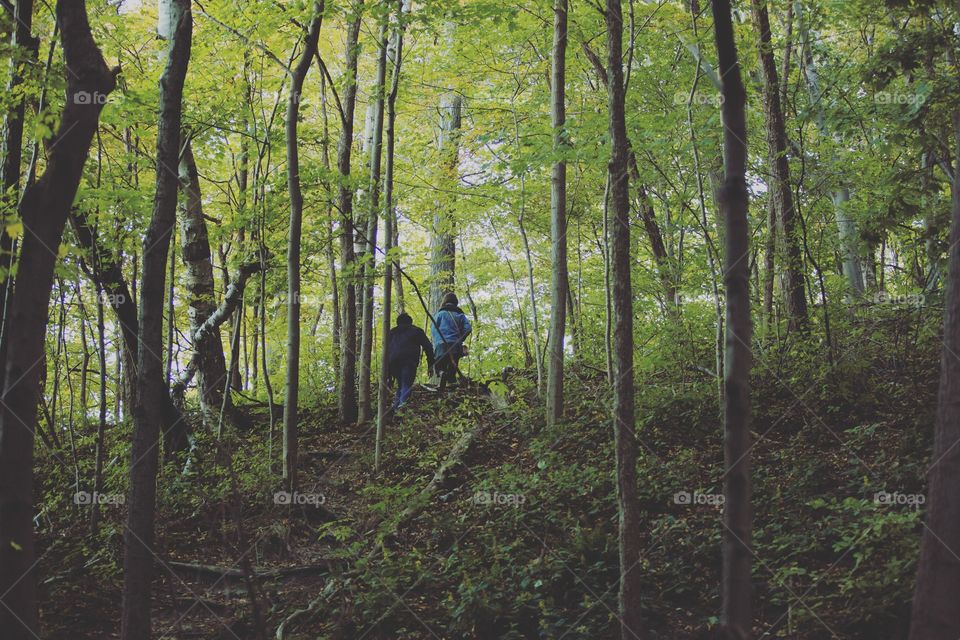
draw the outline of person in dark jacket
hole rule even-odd
[[[423,330],[413,325],[412,317],[405,313],[400,313],[397,318],[395,327],[390,331],[387,349],[389,372],[391,377],[396,380],[397,388],[396,396],[393,405],[394,412],[404,405],[410,397],[422,354],[426,354],[429,367],[432,368],[434,364],[433,346]]]
[[[458,363],[465,354],[464,342],[473,329],[470,321],[460,307],[457,296],[452,292],[448,292],[443,298],[441,307],[435,314],[432,329],[436,370],[440,377],[440,389],[442,390],[448,380],[455,382],[459,369]]]

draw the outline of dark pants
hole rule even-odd
[[[456,382],[458,370],[458,364],[463,355],[462,346],[458,344],[454,345],[437,344],[435,347],[435,370],[440,378],[440,389],[442,390],[448,382]]]
[[[397,390],[393,406],[394,411],[407,402],[412,392],[412,388],[416,378],[418,366],[418,361],[414,360],[401,360],[390,365],[390,371],[397,384]]]

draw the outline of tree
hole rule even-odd
[[[163,376],[163,317],[167,260],[171,237],[176,220],[183,90],[192,46],[192,17],[189,0],[164,0],[171,21],[166,26],[160,13],[160,33],[169,39],[166,65],[160,80],[159,113],[156,160],[156,186],[152,214],[142,247],[143,266],[139,305],[139,345],[137,361],[135,404],[133,408],[134,431],[131,452],[129,506],[125,533],[124,580],[121,625],[122,640],[140,640],[151,636],[151,591],[155,554],[153,550],[159,439],[164,398],[169,396],[165,385],[156,384]]]
[[[453,289],[455,281],[456,247],[455,221],[448,204],[437,202],[431,229],[430,307],[432,311],[439,308],[444,294]],[[455,91],[449,91],[442,96],[439,107],[441,116],[438,144],[444,178],[458,183],[459,146],[462,123],[463,97]],[[453,26],[448,24],[447,29],[453,31]]]
[[[291,85],[287,103],[286,140],[288,189],[290,200],[289,234],[287,260],[287,363],[283,423],[283,479],[287,491],[295,492],[297,485],[299,368],[300,364],[300,307],[301,303],[300,258],[303,206],[303,197],[301,188],[298,140],[298,128],[299,108],[304,81],[317,51],[319,35],[323,14],[323,1],[319,0],[313,3],[313,16],[309,24],[301,57],[291,76]]]
[[[197,331],[216,309],[213,267],[206,223],[204,218],[199,176],[190,141],[184,145],[179,167],[179,175],[185,202],[181,218],[181,251],[186,270],[185,282],[189,295],[189,322],[191,336]],[[203,341],[194,344],[200,390],[200,403],[205,422],[212,429],[222,408],[229,412],[232,407],[229,394],[224,392],[227,372],[220,332],[211,332]]]
[[[951,185],[951,216],[948,258],[948,276],[944,285],[944,317],[940,371],[932,464],[927,472],[929,486],[926,497],[928,505],[921,542],[911,617],[910,640],[952,640],[960,635],[960,613],[954,595],[960,591],[960,567],[955,550],[960,548],[960,446],[960,363],[957,355],[960,351],[960,162],[955,155]],[[960,108],[953,108],[952,115],[954,153],[960,152]],[[956,51],[948,53],[950,63],[955,63]]]
[[[2,366],[4,371],[3,406],[0,416],[0,606],[0,624],[7,639],[22,640],[38,637],[33,528],[33,448],[37,423],[36,412],[41,390],[41,365],[44,361],[44,342],[53,277],[67,216],[75,198],[87,156],[104,102],[91,96],[107,96],[115,86],[115,74],[109,70],[91,34],[84,0],[59,0],[55,6],[66,68],[66,98],[57,134],[49,141],[47,166],[42,176],[26,189],[18,210],[25,229],[8,317],[9,327],[5,334],[8,346]]]
[[[619,560],[620,564],[619,597],[620,635],[623,640],[642,638],[641,603],[641,550],[640,545],[641,513],[638,501],[636,468],[638,456],[638,446],[636,437],[633,359],[633,294],[631,286],[630,211],[628,169],[629,144],[626,129],[622,44],[623,18],[620,0],[606,0],[606,20],[609,121],[611,148],[609,175],[612,231],[610,240],[613,284],[612,297],[613,329],[613,386],[614,396],[613,421],[615,440],[617,489],[619,516]]]
[[[361,22],[362,0],[358,0],[353,6],[354,16],[348,28],[346,43],[345,85],[342,94],[342,128],[338,147],[337,164],[340,175],[339,202],[341,217],[341,272],[346,282],[341,296],[342,306],[340,372],[338,383],[338,408],[340,421],[344,423],[356,422],[358,415],[358,406],[356,372],[357,338],[357,314],[356,291],[352,275],[355,270],[354,245],[353,189],[349,183],[350,177],[357,84],[356,80],[359,54],[358,41]]]
[[[788,330],[802,329],[807,323],[808,319],[803,270],[803,258],[795,219],[796,215],[790,181],[790,168],[787,152],[788,144],[780,96],[779,80],[774,54],[766,0],[752,0],[753,14],[759,36],[759,55],[764,82],[763,93],[765,110],[769,168],[771,176],[769,191],[776,223],[774,235],[779,246],[782,268],[782,279]]]
[[[26,96],[21,96],[7,115],[3,127],[4,154],[0,168],[0,199],[4,213],[8,208],[4,199],[16,200],[20,194]],[[16,0],[13,10],[14,27],[10,43],[15,53],[11,60],[11,73],[7,88],[8,95],[14,95],[24,80],[20,70],[21,63],[19,57],[26,53],[32,61],[36,60],[40,42],[32,34],[34,0]],[[6,332],[7,304],[11,295],[12,279],[9,272],[14,260],[15,244],[12,234],[0,234],[0,267],[4,274],[0,283],[0,362],[4,356],[7,342],[3,339]],[[0,368],[0,390],[3,385],[3,372]]]
[[[559,155],[554,162],[551,183],[551,208],[552,268],[551,313],[546,404],[548,422],[552,424],[562,419],[564,407],[564,344],[566,317],[566,300],[568,283],[567,264],[566,177],[566,162],[563,154],[568,144],[565,128],[565,103],[567,24],[567,0],[555,0],[551,95],[551,123],[554,130],[553,152]]]
[[[381,365],[378,392],[377,426],[375,445],[375,469],[380,469],[381,449],[390,407],[390,389],[389,354],[387,350],[391,325],[391,303],[394,266],[391,255],[393,244],[395,219],[393,195],[394,187],[394,160],[395,153],[396,103],[399,87],[403,49],[403,38],[405,26],[403,12],[408,4],[403,0],[397,0],[396,23],[393,30],[388,57],[392,65],[390,89],[386,97],[386,146],[384,176],[384,218],[385,224],[384,245],[383,314],[381,329]]]
[[[729,0],[714,0],[712,6],[722,92],[721,116],[724,129],[724,179],[719,194],[719,206],[725,227],[724,285],[726,290],[726,348],[723,403],[724,431],[724,498],[722,550],[723,559],[721,628],[724,638],[741,640],[751,637],[752,616],[751,549],[752,519],[750,470],[750,448],[751,398],[750,383],[752,326],[750,311],[749,270],[749,227],[747,217],[749,198],[745,177],[747,157],[746,96],[737,55]]]
[[[371,365],[372,359],[374,309],[373,305],[377,234],[379,217],[379,203],[385,90],[388,46],[387,40],[388,24],[385,18],[380,29],[380,41],[376,81],[374,89],[373,117],[370,150],[369,214],[366,235],[366,257],[364,263],[364,271],[368,276],[364,277],[361,329],[361,354],[359,376],[359,408],[358,421],[363,422],[369,421],[372,415]],[[385,244],[389,244],[392,238],[386,238]],[[392,234],[392,223],[388,232]]]
[[[830,196],[834,207],[842,265],[842,272],[846,279],[849,292],[856,298],[862,297],[864,291],[863,273],[859,253],[859,234],[856,223],[848,211],[848,204],[850,200],[850,190],[848,186],[840,185],[833,190]],[[813,107],[819,132],[822,136],[830,135],[827,126],[823,95],[821,91],[812,45],[811,31],[803,7],[802,0],[795,0],[795,12],[798,20],[804,54],[801,61],[810,97],[810,103]]]

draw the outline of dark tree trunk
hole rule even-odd
[[[159,440],[163,408],[169,395],[166,387],[155,383],[163,377],[163,316],[167,259],[171,236],[176,222],[176,214],[183,88],[190,56],[192,39],[192,18],[189,0],[166,0],[169,4],[174,28],[169,37],[168,59],[160,81],[159,123],[157,137],[156,188],[151,220],[143,241],[143,267],[139,306],[139,344],[136,375],[136,400],[133,410],[134,428],[131,458],[127,525],[124,536],[125,547],[123,601],[121,623],[121,640],[142,640],[151,637],[151,589],[156,553],[153,549]]]
[[[551,182],[551,230],[553,267],[552,271],[551,310],[546,400],[546,411],[548,423],[553,425],[562,419],[564,410],[564,342],[566,327],[566,300],[568,293],[566,182],[566,162],[562,157],[554,161]],[[566,151],[568,144],[566,131],[565,91],[567,31],[567,0],[555,0],[552,66],[551,122],[554,136],[553,142],[554,152],[560,154]]]
[[[358,40],[361,23],[361,3],[357,2],[354,10],[356,14],[348,29],[346,44],[345,85],[342,95],[343,113],[341,135],[338,147],[337,165],[341,178],[339,201],[341,216],[341,272],[344,278],[342,290],[342,307],[340,369],[338,384],[338,411],[340,421],[346,424],[356,422],[358,415],[358,406],[356,372],[357,358],[357,312],[356,287],[348,275],[354,267],[354,236],[353,191],[349,184],[356,98],[356,82],[358,59]]]
[[[719,206],[725,225],[725,250],[724,281],[726,292],[726,351],[724,377],[724,457],[725,461],[722,551],[722,607],[721,628],[723,637],[732,640],[743,640],[750,637],[752,624],[751,541],[752,518],[750,468],[750,427],[751,419],[750,380],[752,331],[749,284],[749,229],[747,215],[749,199],[746,185],[747,135],[745,110],[746,96],[737,55],[729,0],[714,0],[712,5],[723,100],[721,110],[724,133],[724,180],[719,193]]]
[[[66,65],[73,71],[66,74],[66,100],[58,132],[48,145],[47,168],[37,182],[27,188],[18,210],[25,228],[14,290],[9,309],[8,349],[4,362],[3,410],[0,414],[0,606],[0,627],[8,640],[25,640],[39,637],[34,556],[33,517],[33,446],[37,424],[36,415],[44,353],[44,341],[54,269],[58,258],[54,248],[60,246],[67,217],[82,177],[83,167],[102,111],[102,100],[84,100],[79,96],[106,96],[114,87],[115,81],[92,37],[84,0],[59,0],[56,9]]]
[[[960,161],[955,159],[952,186],[952,203],[948,258],[948,275],[944,284],[945,298],[943,344],[934,439],[933,461],[928,471],[927,513],[922,537],[912,609],[910,640],[955,640],[960,634],[960,609],[956,601],[960,588],[960,562],[955,551],[960,548],[960,446],[960,362],[956,354],[960,352]],[[956,150],[960,152],[960,108],[952,112]]]
[[[288,309],[287,364],[283,424],[283,479],[287,491],[294,492],[297,487],[299,369],[300,349],[300,265],[303,200],[299,172],[298,123],[300,99],[304,82],[317,49],[323,14],[323,3],[315,1],[313,5],[313,17],[309,25],[304,48],[299,61],[293,73],[287,108],[287,119],[286,124],[288,187],[290,199],[290,223],[287,261],[288,273]]]
[[[23,153],[23,142],[26,96],[21,96],[5,119],[2,139],[5,146],[2,167],[2,189],[1,193],[19,197],[21,168]],[[40,41],[31,35],[34,0],[17,0],[14,9],[15,26],[11,40],[14,53],[11,60],[11,75],[6,89],[12,96],[23,80],[19,73],[20,61],[19,56],[27,52],[31,60],[37,59]],[[4,274],[0,282],[0,363],[5,356],[6,342],[4,338],[6,334],[7,304],[12,293],[12,279],[10,274],[15,248],[14,240],[10,234],[4,233],[0,235],[0,269]],[[4,372],[0,366],[0,389],[2,389]]]
[[[615,438],[618,508],[619,512],[619,555],[620,569],[619,592],[620,634],[623,640],[642,638],[641,603],[641,557],[640,534],[642,524],[637,492],[636,472],[638,445],[635,430],[635,408],[633,362],[633,319],[631,279],[629,182],[628,178],[629,144],[626,132],[622,45],[623,20],[620,0],[607,0],[606,7],[608,99],[611,152],[609,175],[611,214],[611,269],[612,273],[613,357],[612,368],[614,393],[613,422]]]
[[[187,142],[182,152],[179,167],[179,178],[185,201],[180,222],[182,258],[186,268],[185,282],[188,295],[188,314],[191,335],[195,334],[216,308],[213,269],[207,226],[204,218],[199,176],[191,144]],[[223,394],[227,372],[220,332],[210,332],[202,342],[195,342],[193,346],[197,363],[201,410],[208,428],[213,428],[225,401],[227,413],[232,409],[229,394]]]
[[[771,176],[771,183],[769,193],[775,212],[776,230],[775,236],[782,267],[782,281],[788,330],[793,331],[802,329],[807,325],[808,317],[803,270],[803,259],[790,182],[790,172],[784,116],[780,99],[779,79],[774,54],[766,0],[752,0],[753,12],[759,34],[759,54],[764,83],[763,89],[768,150],[768,160]]]

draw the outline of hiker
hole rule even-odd
[[[435,313],[432,329],[435,357],[435,371],[440,377],[440,391],[449,379],[456,384],[459,370],[458,364],[460,360],[466,353],[464,342],[472,330],[472,324],[459,306],[459,300],[453,292],[449,292],[443,297],[441,308]],[[459,377],[463,380],[462,373]]]
[[[423,330],[413,325],[412,317],[406,313],[402,313],[397,316],[396,325],[389,333],[388,348],[388,362],[390,377],[396,380],[397,390],[392,410],[396,411],[404,405],[410,397],[421,357],[421,353],[425,353],[428,361],[428,365],[432,370],[434,363],[433,346]]]

